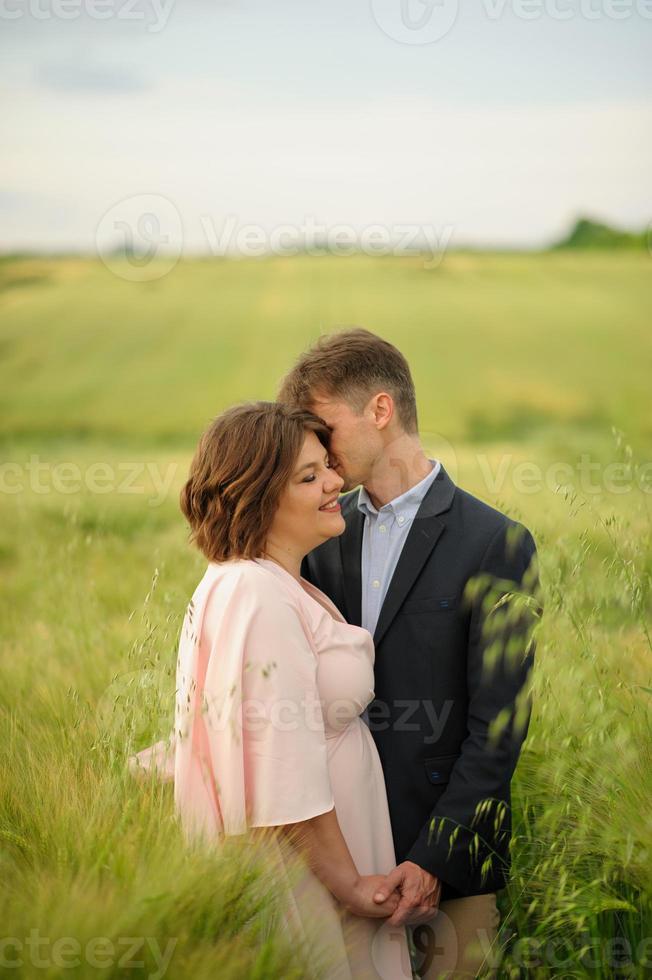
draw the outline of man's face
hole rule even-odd
[[[323,418],[331,430],[331,436],[329,450],[334,463],[335,470],[344,481],[342,492],[346,492],[367,481],[372,472],[374,460],[382,450],[382,443],[377,429],[373,422],[373,413],[364,411],[359,415],[345,402],[336,398],[330,398],[316,394],[309,407],[310,411]]]

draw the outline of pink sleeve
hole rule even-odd
[[[298,609],[286,589],[258,576],[254,582],[247,580],[248,599],[243,634],[241,726],[247,822],[251,827],[274,826],[302,821],[333,809],[334,801],[329,776],[325,732],[316,679],[317,659],[304,630]],[[213,651],[206,675],[205,692],[210,703],[212,690],[219,690],[220,647]]]
[[[164,782],[174,780],[175,734],[172,730],[167,740],[163,739],[129,757],[127,763],[130,773],[137,778],[145,778],[153,773]]]

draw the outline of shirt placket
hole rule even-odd
[[[374,532],[372,540],[372,551],[374,555],[371,593],[373,597],[374,613],[374,623],[377,623],[385,590],[385,582],[391,539],[391,531],[394,520],[394,516],[391,510],[386,511],[380,510],[376,518]]]

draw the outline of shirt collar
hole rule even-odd
[[[432,483],[436,478],[441,466],[440,462],[435,459],[429,459],[433,466],[432,470],[417,484],[396,498],[384,505],[378,510],[373,504],[370,497],[365,488],[361,486],[358,497],[357,506],[362,513],[375,516],[379,513],[390,512],[396,517],[402,516],[405,520],[414,518]]]

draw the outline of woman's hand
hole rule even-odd
[[[390,916],[395,912],[401,898],[397,891],[393,891],[384,902],[380,903],[374,900],[374,896],[378,891],[380,886],[386,883],[386,876],[380,875],[370,875],[366,876],[359,876],[344,904],[351,913],[361,916],[377,918]]]
[[[303,821],[281,826],[280,830],[294,847],[306,857],[308,865],[322,883],[339,902],[352,914],[373,918],[387,918],[395,912],[399,905],[400,897],[398,887],[388,882],[388,875],[376,875],[360,876],[341,832],[334,806],[328,811]]]

